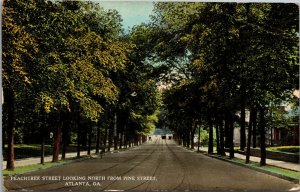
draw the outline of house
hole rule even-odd
[[[291,104],[285,103],[281,104],[283,105],[277,107],[276,111],[278,112],[282,112],[282,118],[286,119],[286,122],[280,124],[275,122],[273,125],[266,126],[266,145],[270,146],[277,145],[299,145],[299,124],[300,106],[296,107],[296,109],[292,109],[292,108]],[[234,145],[239,147],[240,143],[240,125],[236,124],[234,132]],[[247,137],[247,125],[249,122],[249,111],[246,111],[246,139]],[[257,137],[258,145],[259,143],[259,125],[258,123]],[[239,112],[237,115],[240,116]]]
[[[298,106],[296,110],[290,110],[292,109],[288,107],[290,106],[283,106],[286,111],[288,112],[286,116],[286,117],[290,119],[290,120],[285,127],[274,127],[271,131],[270,133],[272,137],[271,140],[272,141],[271,145],[299,145],[299,117],[300,107]]]

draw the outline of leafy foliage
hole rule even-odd
[[[80,141],[83,145],[97,131],[98,145],[100,136],[104,141],[125,143],[139,141],[138,137],[151,133],[157,124],[171,127],[187,146],[192,145],[196,129],[201,126],[209,130],[209,144],[212,145],[212,137],[216,136],[217,143],[223,148],[224,132],[227,141],[234,142],[228,133],[233,130],[233,123],[241,120],[241,127],[246,123],[236,115],[239,111],[259,109],[261,113],[259,125],[263,131],[265,118],[268,126],[285,126],[288,121],[275,105],[290,99],[294,90],[299,88],[298,75],[299,59],[299,10],[295,4],[245,3],[156,2],[151,23],[135,26],[129,33],[124,34],[121,27],[122,18],[116,10],[105,10],[98,3],[79,1],[38,1],[4,0],[3,21],[3,83],[5,99],[4,108],[4,125],[9,146],[9,158],[12,163],[13,155],[14,130],[26,142],[32,135],[42,138],[50,132],[54,132],[55,145],[54,152],[58,156],[61,130],[63,134],[65,145],[70,133],[76,140],[80,151]]]

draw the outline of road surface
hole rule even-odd
[[[23,175],[6,178],[4,184],[7,189],[21,191],[27,190],[40,191],[113,191],[215,191],[287,191],[299,189],[299,185],[265,174],[226,162],[211,158],[198,153],[192,152],[177,145],[171,140],[163,140],[158,137],[154,138],[150,141],[140,146],[123,152],[109,154],[105,155],[102,159],[99,157],[42,170]]]

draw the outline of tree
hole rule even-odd
[[[3,50],[2,55],[3,61],[2,65],[3,69],[3,82],[4,100],[6,108],[7,114],[7,127],[6,129],[8,137],[7,165],[7,169],[14,169],[14,143],[15,113],[15,102],[17,95],[18,90],[22,89],[26,89],[31,82],[30,78],[28,75],[28,68],[34,64],[33,54],[37,53],[37,47],[35,39],[27,30],[26,26],[21,25],[23,19],[21,15],[15,12],[14,7],[14,2],[8,1],[4,1],[3,4],[4,7],[3,12],[3,28],[2,26],[3,34]]]
[[[206,3],[157,3],[155,7],[156,15],[153,20],[155,27],[162,29],[156,47],[162,60],[167,59],[174,61],[178,58],[188,55],[188,60],[193,71],[191,76],[200,86],[210,90],[203,95],[209,95],[209,91],[218,90],[223,99],[211,98],[207,100],[211,104],[212,112],[223,111],[228,112],[227,121],[231,118],[230,123],[225,123],[225,128],[230,129],[230,133],[227,137],[232,143],[233,123],[236,119],[234,114],[239,110],[229,105],[236,104],[241,112],[240,122],[241,130],[241,151],[245,146],[245,108],[257,107],[263,116],[270,98],[284,99],[299,85],[295,80],[298,75],[296,71],[298,56],[295,51],[298,50],[296,43],[298,27],[296,14],[298,11],[295,5],[267,4]],[[261,129],[265,128],[264,117],[261,117]],[[265,144],[263,140],[261,147],[263,154]],[[217,89],[211,86],[214,82],[218,85]],[[278,18],[280,8],[283,17]],[[263,129],[260,134],[264,134]]]
[[[117,101],[118,90],[110,78],[109,73],[123,69],[127,61],[127,53],[129,53],[130,46],[117,40],[117,32],[120,32],[116,26],[120,26],[120,19],[116,12],[106,12],[92,3],[78,2],[51,2],[31,1],[27,3],[20,1],[8,1],[5,6],[4,49],[4,61],[5,93],[10,100],[7,101],[8,119],[10,138],[10,144],[9,149],[13,149],[13,139],[14,107],[13,109],[15,91],[18,86],[22,86],[30,83],[30,91],[36,103],[37,113],[52,113],[51,117],[55,116],[56,122],[54,133],[54,142],[53,161],[57,161],[58,157],[61,131],[62,129],[62,115],[79,113],[85,119],[92,121],[97,121],[104,109],[104,103]],[[100,29],[95,27],[92,22],[101,22],[105,26],[111,25],[111,28]],[[36,53],[34,59],[30,54]],[[10,152],[12,158],[8,158],[13,160],[13,152]],[[13,97],[9,97],[9,94],[13,94]],[[18,44],[19,48],[13,45]],[[11,167],[11,162],[7,165]],[[105,23],[108,19],[109,23]],[[34,61],[35,65],[31,65]],[[11,82],[19,82],[14,84]]]

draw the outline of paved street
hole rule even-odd
[[[192,152],[176,145],[172,140],[163,140],[154,137],[152,141],[133,149],[117,153],[108,154],[102,158],[96,158],[38,171],[18,177],[4,179],[5,187],[11,190],[31,190],[44,191],[48,190],[61,191],[89,191],[93,190],[112,191],[124,190],[127,191],[197,191],[217,191],[239,190],[260,191],[286,191],[299,189],[299,185],[265,174],[205,156],[201,154]]]

